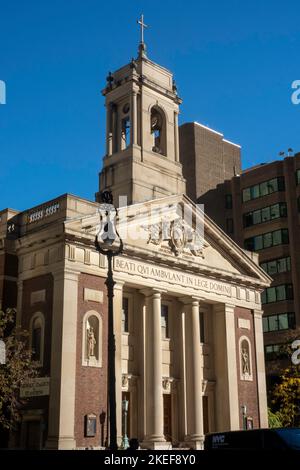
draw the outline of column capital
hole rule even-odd
[[[54,282],[57,282],[62,280],[65,279],[76,281],[78,281],[79,273],[79,272],[68,269],[59,269],[61,270],[53,271],[52,273]]]
[[[153,288],[143,288],[145,289],[141,289],[138,291],[146,297],[151,297],[157,294],[161,297],[161,294],[166,293],[167,291],[163,289]]]
[[[124,281],[115,280],[114,290],[117,290],[122,291],[125,283]]]
[[[219,303],[214,305],[214,312],[217,313],[234,313],[234,310],[236,306],[234,304],[226,303]]]
[[[258,318],[259,319],[263,316],[264,312],[264,310],[259,309],[255,309],[254,308],[253,313],[254,318]]]
[[[182,296],[184,297],[179,297],[178,300],[185,305],[195,305],[196,307],[196,303],[199,307],[202,301],[204,301],[204,299],[200,297],[192,296]]]

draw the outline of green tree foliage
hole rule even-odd
[[[279,383],[275,385],[272,395],[272,402],[275,406],[280,414],[282,425],[285,427],[295,427],[300,426],[300,375],[299,366],[291,365],[285,369],[281,375]]]
[[[28,349],[27,345],[28,333],[24,330],[19,329],[15,326],[16,312],[14,309],[9,309],[5,312],[0,310],[0,338],[4,341],[6,349],[6,363],[0,366],[0,426],[3,429],[13,429],[20,418],[20,410],[25,401],[19,398],[19,390],[21,386],[29,382],[32,378],[36,376],[36,368],[31,358],[31,353]]]
[[[272,412],[270,408],[268,408],[268,423],[270,428],[278,428],[283,426],[281,417],[280,412]]]
[[[295,353],[298,358],[299,354],[292,346],[295,339],[299,339],[299,330],[297,331],[293,331],[286,340],[286,343],[282,345],[279,355],[279,357],[285,361],[285,367],[283,371],[279,372],[279,380],[275,385],[270,395],[272,410],[279,419],[283,427],[296,427],[300,426],[300,364],[293,363],[292,357]]]

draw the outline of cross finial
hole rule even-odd
[[[136,22],[140,25],[141,29],[141,41],[140,41],[143,45],[144,41],[144,29],[148,27],[149,26],[144,23],[144,16],[145,15],[141,14],[141,18]]]

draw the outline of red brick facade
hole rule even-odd
[[[257,378],[256,355],[255,340],[254,321],[252,311],[244,308],[236,307],[235,310],[236,336],[237,365],[238,381],[239,405],[240,411],[242,405],[247,405],[247,416],[253,418],[253,427],[257,429],[260,425],[259,418],[258,399]],[[251,357],[252,377],[251,381],[241,379],[241,366],[242,368],[240,353],[239,341],[242,336],[246,336],[250,340],[251,348]],[[239,318],[247,320],[250,322],[250,330],[238,327],[238,320]],[[243,422],[242,413],[240,413],[240,428],[243,429]]]
[[[76,391],[75,400],[75,437],[77,447],[93,447],[105,444],[106,434],[107,402],[107,301],[105,279],[86,274],[79,275],[78,292],[78,314],[77,337]],[[101,315],[103,324],[102,337],[102,366],[101,368],[82,365],[82,354],[83,320],[84,316],[89,310],[94,310]],[[85,427],[84,422],[86,414],[95,414],[97,418],[97,432],[95,437],[85,437]],[[103,291],[103,303],[88,301],[84,301],[84,288],[99,290]],[[100,425],[100,416],[105,416],[105,421],[104,425]]]

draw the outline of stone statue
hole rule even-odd
[[[249,359],[249,355],[245,347],[244,349],[243,347],[242,352],[242,370],[243,374],[247,374],[250,375],[250,368]]]
[[[95,355],[95,349],[96,341],[93,327],[90,327],[87,331],[87,341],[88,357],[96,356]]]

